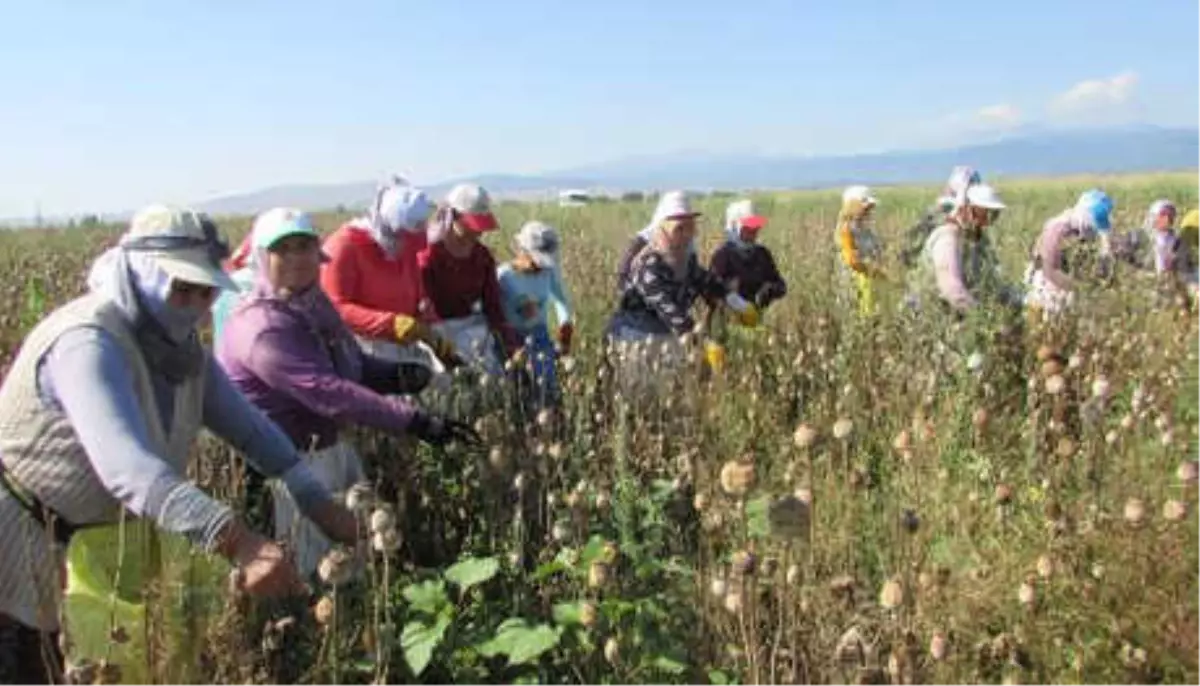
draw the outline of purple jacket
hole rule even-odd
[[[339,428],[350,425],[364,425],[395,433],[405,432],[418,412],[405,398],[383,394],[398,393],[400,382],[399,365],[366,355],[336,314],[318,288],[314,293],[302,295],[294,302],[252,295],[234,309],[217,344],[216,357],[235,386],[280,427],[300,450],[320,449],[335,444]]]

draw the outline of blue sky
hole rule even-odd
[[[397,171],[421,184],[469,173],[543,171],[631,155],[698,149],[776,154],[828,154],[943,145],[1026,125],[1080,126],[1136,122],[1194,126],[1198,115],[1197,4],[1194,0],[1011,0],[1000,2],[745,0],[554,2],[543,0],[421,2],[216,0],[8,0],[0,43],[0,215],[125,210],[153,201],[186,202],[278,184],[357,181]]]

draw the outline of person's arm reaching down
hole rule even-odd
[[[243,454],[251,465],[266,477],[280,479],[295,500],[302,514],[315,523],[331,538],[348,546],[357,540],[356,524],[353,515],[334,502],[328,490],[300,458],[290,439],[263,413],[246,399],[232,384],[219,365],[210,363],[207,372],[203,410],[205,425],[215,434]]]
[[[40,377],[50,385],[53,398],[69,419],[97,476],[106,489],[132,513],[150,520],[163,530],[182,535],[198,547],[211,552],[217,548],[221,531],[234,520],[234,514],[229,507],[214,500],[189,481],[152,446],[141,408],[137,404],[133,377],[122,349],[112,336],[99,328],[74,328],[61,336],[43,358]]]
[[[1062,271],[1062,243],[1066,238],[1066,223],[1052,225],[1044,231],[1037,246],[1037,255],[1041,264],[1043,277],[1053,285],[1065,291],[1073,291],[1075,287],[1073,280]]]

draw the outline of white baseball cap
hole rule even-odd
[[[993,210],[1001,210],[1007,207],[1001,200],[994,188],[986,184],[977,184],[969,187],[966,192],[965,197],[967,205]]]
[[[726,224],[756,231],[766,225],[767,219],[756,212],[751,200],[745,199],[729,203],[726,212]]]
[[[877,201],[868,186],[862,185],[853,185],[845,189],[842,196],[843,202],[857,201],[865,205],[876,205]]]
[[[556,265],[559,248],[559,237],[557,231],[551,226],[541,221],[529,221],[522,226],[515,239],[517,246],[523,251],[529,254],[537,265],[542,268],[552,268]]]
[[[237,290],[236,284],[222,269],[221,262],[230,255],[228,246],[219,236],[216,224],[208,217],[189,209],[156,204],[143,208],[134,215],[127,231],[122,237],[119,244],[122,249],[148,255],[172,280],[230,290]]]
[[[445,201],[446,205],[456,213],[456,219],[467,229],[477,233],[481,233],[498,229],[498,222],[492,211],[490,196],[484,188],[476,184],[459,184],[452,188],[447,195]]]

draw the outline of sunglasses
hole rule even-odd
[[[144,236],[121,241],[120,245],[124,250],[147,252],[190,250],[200,248],[204,249],[213,265],[220,266],[222,262],[230,256],[231,252],[227,243],[221,239],[217,226],[211,218],[201,214],[198,218],[203,232],[203,237],[162,235],[156,236]]]
[[[172,292],[187,298],[198,297],[207,300],[215,299],[218,289],[212,286],[178,281],[174,281],[171,286]]]

